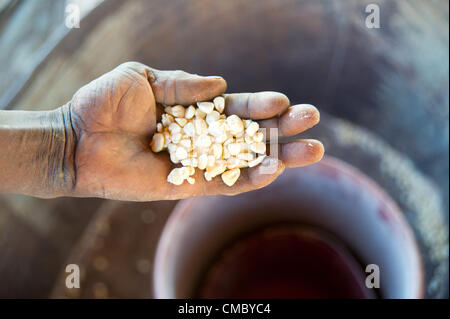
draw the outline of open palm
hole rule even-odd
[[[189,105],[199,101],[209,100],[225,92],[227,83],[220,77],[203,77],[180,71],[160,71],[136,62],[127,62],[86,85],[76,92],[71,101],[71,113],[72,123],[77,136],[77,142],[75,158],[76,174],[75,196],[142,201],[186,198],[193,196],[216,194],[235,194],[263,187],[271,182],[287,167],[307,165],[319,161],[323,154],[322,144],[314,140],[300,140],[280,145],[278,167],[272,174],[261,174],[258,167],[243,169],[240,177],[233,187],[226,186],[219,177],[207,183],[198,169],[195,175],[196,183],[192,185],[185,183],[179,186],[168,183],[166,179],[173,166],[167,153],[153,153],[148,147],[162,111],[161,104],[170,105],[178,104]],[[274,92],[226,94],[226,113],[259,121],[261,127],[278,127],[280,135],[294,135],[316,124],[320,117],[315,107],[300,105],[289,107],[289,100],[282,94]]]

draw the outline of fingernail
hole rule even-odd
[[[209,76],[205,77],[208,78],[218,80],[223,80],[223,78],[219,76]]]
[[[289,118],[297,120],[306,120],[314,122],[314,124],[317,124],[320,120],[320,114],[316,107],[312,105],[308,104],[302,104],[298,105],[292,106],[290,111],[289,112]]]
[[[321,160],[324,154],[324,146],[320,141],[311,139],[305,139],[285,144],[283,145],[282,152],[282,158],[288,162],[296,163],[298,161],[303,165],[311,164],[317,162]]]

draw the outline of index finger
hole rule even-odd
[[[268,91],[252,93],[243,93],[225,94],[226,103],[225,112],[228,115],[235,114],[242,118],[257,120],[259,120],[271,118],[285,111],[290,105],[289,99],[283,93]]]
[[[155,98],[156,102],[167,105],[181,104],[186,106],[194,103],[198,101],[203,101],[210,100],[219,95],[225,92],[227,85],[226,81],[220,76],[203,76],[192,74],[179,70],[174,70],[164,71],[153,68],[138,62],[127,62],[118,66],[117,69],[125,70],[129,72],[136,72],[147,78]]]

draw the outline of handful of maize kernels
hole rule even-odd
[[[219,95],[211,102],[198,102],[196,107],[192,105],[186,108],[182,105],[166,106],[160,123],[157,124],[157,131],[154,135],[151,144],[151,148],[155,153],[164,150],[168,150],[171,161],[175,164],[181,163],[182,167],[174,168],[167,177],[167,181],[176,185],[181,185],[186,179],[189,184],[195,184],[194,172],[196,168],[204,171],[204,177],[208,182],[220,174],[225,185],[232,186],[238,180],[241,168],[253,167],[261,163],[266,156],[266,146],[264,142],[264,134],[260,131],[258,123],[248,119],[243,120],[236,115],[227,116],[223,113],[225,106],[225,98]]]

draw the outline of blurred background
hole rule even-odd
[[[412,226],[420,246],[426,270],[426,298],[448,297],[449,94],[449,4],[447,0],[242,0],[224,1],[202,0],[67,1],[53,0],[0,0],[0,109],[42,110],[55,108],[67,102],[79,87],[126,60],[136,60],[160,69],[180,69],[204,75],[222,75],[228,82],[228,92],[272,90],[285,93],[293,103],[311,103],[318,107],[322,115],[321,124],[301,137],[315,137],[324,142],[327,153],[350,163],[372,178],[393,197]],[[129,203],[96,199],[79,199],[65,198],[46,200],[16,195],[0,195],[0,297],[137,298],[152,297],[151,280],[154,253],[160,233],[176,202]],[[65,288],[65,266],[71,263],[81,265],[82,289]],[[366,6],[374,3],[380,8],[380,28],[368,28]]]

